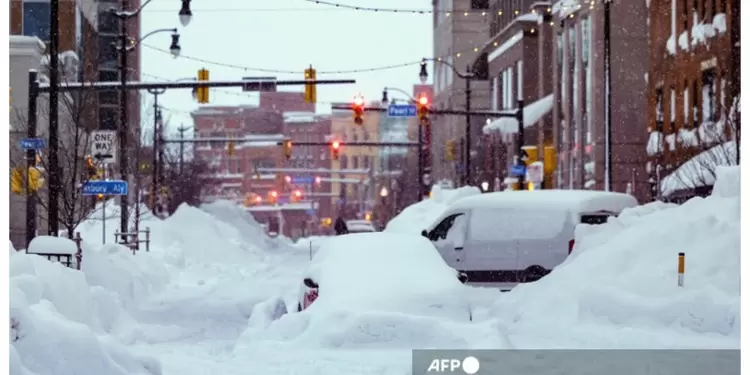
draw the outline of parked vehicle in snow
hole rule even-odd
[[[331,238],[323,243],[304,276],[298,295],[297,312],[312,308],[318,311],[384,311],[406,313],[427,316],[439,316],[462,320],[471,319],[471,288],[462,284],[467,280],[466,276],[450,268],[434,250],[429,241],[414,235],[379,232],[354,234]]]
[[[350,220],[345,222],[349,233],[362,233],[375,232],[377,231],[373,224],[369,221],[365,220]]]
[[[553,268],[562,263],[573,250],[575,242],[574,231],[578,224],[600,224],[606,222],[608,217],[617,215],[627,208],[637,206],[637,200],[631,195],[611,192],[568,190],[540,190],[536,191],[515,191],[491,193],[467,197],[454,202],[435,222],[422,232],[423,236],[429,239],[442,257],[453,268],[466,274],[471,285],[493,286],[508,289],[519,283],[536,281],[549,273]]]

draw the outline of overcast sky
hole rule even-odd
[[[414,61],[432,56],[432,14],[385,13],[349,10],[320,5],[302,0],[192,0],[193,21],[183,29],[178,20],[179,0],[154,0],[144,10],[142,16],[142,34],[161,28],[180,27],[182,55],[176,59],[149,46],[167,50],[170,43],[169,34],[155,34],[143,43],[141,71],[143,81],[195,77],[199,68],[209,69],[211,80],[230,80],[250,76],[276,76],[280,79],[302,79],[304,69],[311,63],[318,72],[380,67]],[[349,101],[360,91],[367,101],[380,100],[383,86],[398,87],[408,92],[418,80],[419,68],[417,64],[406,67],[381,71],[344,74],[318,74],[318,79],[356,79],[356,84],[318,87],[318,102]],[[169,111],[164,114],[170,121],[170,128],[191,124],[189,112],[199,107],[188,90],[172,90],[159,97],[159,102]],[[213,89],[210,99],[212,105],[257,104],[257,96],[237,89]],[[429,9],[431,2],[427,0],[340,0],[342,4],[409,9]],[[300,71],[296,74],[271,73],[228,67],[196,61],[190,57],[246,67]],[[150,108],[153,95],[143,100]],[[280,89],[301,91],[302,87]]]

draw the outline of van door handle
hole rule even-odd
[[[455,247],[454,250],[459,251],[465,250],[464,249],[464,247]]]

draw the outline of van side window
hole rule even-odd
[[[580,223],[584,224],[597,225],[606,223],[611,215],[605,214],[584,214],[586,215],[581,215],[581,219]]]
[[[447,217],[442,221],[430,232],[429,237],[430,241],[436,241],[442,239],[446,239],[447,235],[449,231],[453,225],[457,217],[465,215],[462,213],[457,213],[459,214],[454,214]]]

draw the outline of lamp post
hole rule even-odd
[[[158,33],[168,32],[172,32],[172,42],[170,46],[170,51],[174,57],[178,57],[181,50],[179,43],[179,35],[176,28],[157,29],[145,35],[137,41],[134,41],[127,36],[127,24],[126,20],[136,15],[149,3],[154,0],[150,0],[133,12],[117,11],[111,10],[117,17],[121,19],[122,28],[119,37],[119,44],[115,46],[119,54],[120,60],[120,64],[119,68],[120,72],[120,125],[118,129],[119,147],[118,154],[121,179],[125,181],[129,181],[129,165],[126,156],[128,144],[128,132],[129,128],[127,110],[128,105],[127,80],[127,74],[128,70],[127,61],[127,54],[134,49],[143,41],[149,37]],[[120,230],[122,234],[128,232],[128,214],[129,195],[122,195],[120,205],[121,215]],[[123,242],[127,241],[128,236],[123,234]]]
[[[469,186],[471,179],[471,163],[470,159],[471,151],[471,117],[470,113],[471,107],[471,89],[470,80],[476,76],[476,73],[471,71],[470,65],[469,67],[468,65],[465,73],[459,72],[453,65],[441,59],[427,58],[423,58],[420,64],[420,71],[419,76],[420,80],[423,84],[427,82],[428,75],[426,67],[428,61],[438,62],[446,65],[452,69],[457,76],[465,81],[466,113],[465,139],[464,172],[464,184]]]

